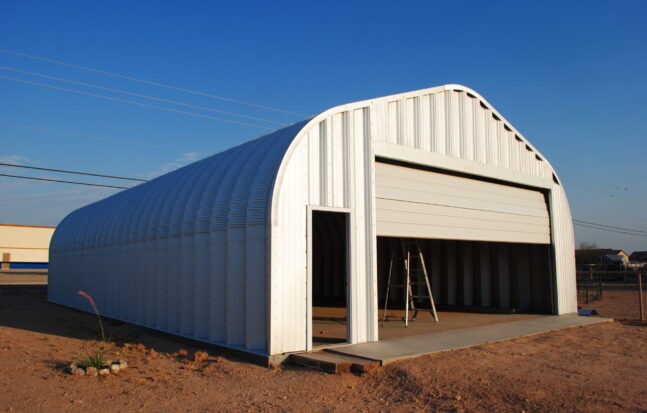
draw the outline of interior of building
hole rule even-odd
[[[553,308],[550,245],[518,243],[377,237],[379,320],[379,334],[381,339],[519,320],[553,313]],[[346,343],[347,254],[345,213],[316,212],[313,218],[313,345],[324,346]],[[407,294],[407,259],[410,264],[410,291],[409,308],[406,312]],[[428,289],[432,291],[433,305],[429,299]],[[438,321],[433,317],[433,306],[437,312]]]

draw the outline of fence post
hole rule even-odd
[[[586,304],[589,304],[589,289],[591,281],[592,275],[592,270],[593,269],[589,268],[589,273],[585,285],[586,283]]]
[[[643,305],[642,278],[643,273],[642,272],[638,272],[637,274],[638,278],[638,291],[639,295],[640,315],[640,320],[644,322],[644,309]]]

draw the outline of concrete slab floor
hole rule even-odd
[[[381,340],[424,334],[435,333],[450,330],[503,323],[542,317],[546,315],[528,314],[494,314],[459,312],[438,312],[439,322],[436,323],[430,313],[426,311],[419,312],[415,321],[410,321],[407,328],[404,323],[404,310],[388,310],[387,315],[387,321],[379,323],[379,336]],[[314,317],[313,324],[313,346],[317,347],[346,342],[345,308],[334,308],[314,307],[313,312]],[[380,311],[378,316],[383,317],[384,313]]]
[[[596,323],[612,321],[612,319],[596,317],[583,317],[575,315],[566,315],[562,316],[540,316],[514,321],[479,326],[468,328],[459,328],[426,334],[422,334],[405,337],[387,339],[382,341],[341,346],[328,350],[331,352],[378,361],[383,365],[402,359],[443,351],[468,347],[489,342],[494,342],[567,328]]]

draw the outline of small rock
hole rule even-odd
[[[71,363],[71,364],[66,367],[65,366],[64,372],[73,375],[84,375],[85,371],[77,366],[75,363]]]
[[[120,359],[113,362],[112,365],[116,364],[119,365],[119,369],[122,370],[127,368],[128,366],[127,362],[123,360]]]
[[[98,370],[98,375],[103,376],[109,375],[110,373],[110,369],[107,367],[103,367]]]
[[[112,363],[109,368],[111,373],[116,374],[121,370],[121,366],[119,364],[113,363]]]
[[[456,395],[455,398],[455,400],[460,401],[462,399],[460,395]]]
[[[97,376],[98,374],[97,369],[94,367],[87,367],[85,373],[86,375],[91,376]]]
[[[86,373],[83,369],[75,366],[70,368],[70,372],[72,375],[81,376],[85,375]]]

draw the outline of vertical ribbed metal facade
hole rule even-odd
[[[95,297],[103,313],[108,316],[189,337],[269,355],[306,350],[310,344],[309,317],[309,242],[308,213],[313,207],[346,212],[350,217],[349,336],[351,343],[377,340],[377,253],[375,203],[375,161],[376,157],[535,188],[548,194],[558,313],[576,312],[573,231],[567,200],[552,168],[530,143],[477,93],[460,85],[449,85],[335,107],[311,119],[231,149],[71,213],[60,225],[52,240],[49,300],[85,310],[90,310],[75,292],[82,289]]]

